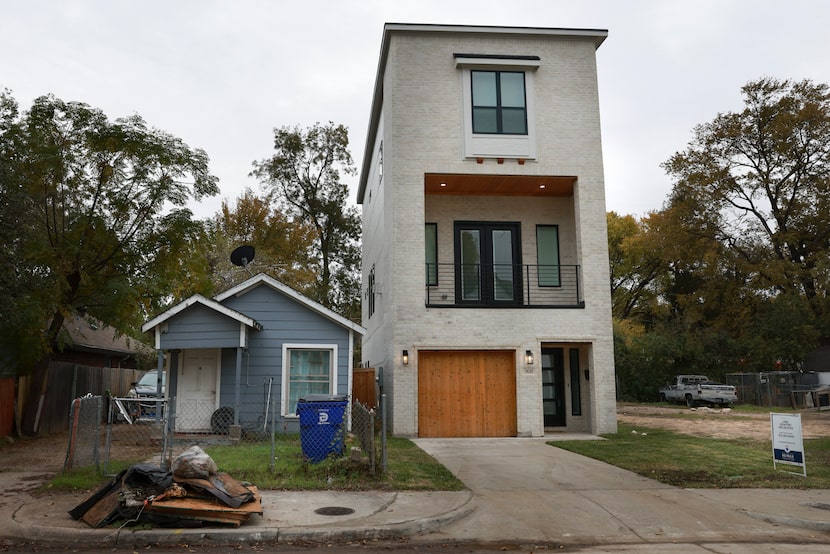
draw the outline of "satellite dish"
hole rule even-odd
[[[253,247],[249,245],[244,245],[237,248],[231,253],[230,258],[231,262],[235,265],[245,267],[247,270],[247,265],[253,261],[255,255],[255,251]]]

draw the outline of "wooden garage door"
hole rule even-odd
[[[418,351],[418,428],[420,437],[486,437],[517,436],[516,396],[516,355],[514,351]]]

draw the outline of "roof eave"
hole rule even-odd
[[[216,312],[231,318],[257,330],[261,330],[263,328],[260,323],[246,315],[225,306],[214,300],[209,299],[201,295],[196,294],[183,301],[151,320],[142,325],[142,332],[148,333],[174,316],[186,310],[196,304],[200,304]]]

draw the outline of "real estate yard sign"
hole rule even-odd
[[[804,453],[801,422],[800,414],[791,414],[771,413],[773,460],[774,468],[777,468],[777,464],[785,464],[798,466],[802,467],[802,475],[806,478],[806,467],[804,459]]]

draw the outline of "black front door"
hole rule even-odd
[[[459,304],[509,305],[522,302],[522,286],[520,240],[520,225],[516,223],[474,222],[455,222],[456,298]]]
[[[564,348],[542,348],[542,379],[544,427],[566,426],[565,407],[564,362]]]

